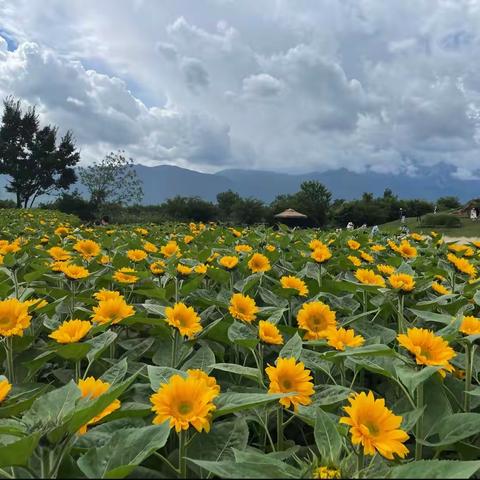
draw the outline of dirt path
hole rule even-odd
[[[475,241],[480,241],[480,237],[464,237],[466,236],[460,237],[455,237],[445,236],[443,237],[446,243],[447,242],[455,242],[461,244],[466,244]]]

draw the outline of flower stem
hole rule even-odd
[[[171,363],[171,367],[174,368],[176,367],[177,351],[177,332],[175,328],[172,337],[172,352]]]
[[[282,451],[284,447],[283,423],[283,407],[280,405],[277,411],[277,451]]]
[[[6,361],[7,365],[7,376],[10,383],[13,384],[15,383],[15,376],[13,358],[13,344],[12,337],[6,337],[5,340]]]
[[[423,411],[416,424],[415,431],[415,438],[416,442],[415,449],[415,460],[421,460],[422,456],[422,445],[419,441],[423,435]],[[424,395],[423,384],[421,384],[417,387],[416,398],[416,405],[417,409],[423,409],[424,403]]]
[[[399,333],[403,334],[407,330],[405,329],[404,308],[404,295],[400,293],[399,292],[398,301],[398,329]]]
[[[76,360],[75,363],[75,382],[78,383],[78,382],[81,377],[81,360]]]
[[[473,367],[473,360],[474,348],[472,348],[472,344],[468,341],[465,345],[465,380],[464,403],[464,411],[469,413],[470,409],[470,402],[471,398],[468,392],[471,390]]]
[[[185,479],[187,478],[186,460],[187,444],[187,440],[188,430],[182,430],[179,434],[179,466],[180,478]]]
[[[360,478],[361,478],[362,474],[361,472],[362,472],[364,465],[364,452],[361,446],[360,445],[357,455],[357,477]]]

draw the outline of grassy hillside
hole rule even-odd
[[[461,218],[462,223],[461,227],[455,228],[439,228],[423,227],[418,221],[416,217],[410,217],[406,219],[406,223],[411,232],[428,233],[433,230],[452,237],[480,237],[480,221],[473,222],[468,218]],[[395,233],[400,229],[401,225],[400,219],[392,222],[387,223],[380,226],[381,231]]]

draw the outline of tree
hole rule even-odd
[[[245,224],[250,225],[263,222],[265,220],[266,212],[265,207],[263,202],[257,199],[253,198],[243,198],[235,204],[233,212],[233,220],[241,224]]]
[[[20,100],[16,100],[12,97],[8,97],[3,101],[4,109],[0,129],[0,174],[4,174],[10,177],[9,183],[6,187],[7,191],[16,195],[16,204],[18,208],[32,206],[34,202],[40,195],[49,194],[61,190],[67,190],[77,179],[74,168],[80,159],[80,155],[77,149],[71,132],[67,131],[57,147],[57,128],[50,125],[41,128],[38,116],[34,107],[29,108],[23,113]]]
[[[444,196],[444,197],[440,197],[437,201],[437,206],[439,211],[443,211],[448,210],[457,209],[461,207],[461,204],[457,196]]]
[[[297,204],[301,206],[301,212],[307,215],[317,226],[324,226],[327,220],[332,194],[324,185],[317,181],[304,181],[300,187],[300,191],[296,194]]]
[[[219,212],[222,220],[231,220],[235,205],[242,200],[239,194],[230,190],[227,191],[218,193],[216,197]]]
[[[40,204],[40,208],[49,208],[61,211],[61,212],[78,216],[82,221],[90,221],[94,219],[94,210],[90,202],[82,198],[77,189],[72,192],[64,192],[53,202],[49,204]]]
[[[127,205],[142,201],[143,193],[142,183],[134,168],[133,159],[125,157],[121,150],[116,153],[112,152],[104,157],[100,162],[96,162],[86,167],[79,168],[79,172],[81,181],[89,191],[91,203],[101,212],[107,204],[114,204]]]

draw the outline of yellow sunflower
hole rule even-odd
[[[278,345],[282,345],[284,342],[283,336],[281,335],[280,331],[277,326],[272,323],[268,321],[261,320],[259,323],[259,327],[258,334],[261,341],[268,344]]]
[[[225,268],[230,270],[236,267],[240,259],[236,256],[224,256],[219,259],[219,264]]]
[[[53,247],[52,247],[48,250],[47,251],[52,258],[56,261],[65,261],[70,259],[71,257],[70,253],[68,252],[64,249],[61,247],[55,246]]]
[[[355,272],[355,276],[358,281],[363,284],[381,287],[385,287],[385,282],[383,278],[370,269],[359,269]]]
[[[441,337],[436,335],[433,331],[420,328],[409,328],[406,334],[401,334],[397,336],[399,344],[405,348],[413,354],[418,365],[435,366],[442,367],[441,373],[444,375],[443,369],[452,373],[454,367],[448,362],[457,355],[455,351],[449,346],[448,342]]]
[[[180,250],[178,245],[177,242],[172,240],[173,241],[170,241],[165,245],[160,248],[160,250],[161,254],[168,258],[174,256],[172,255],[177,255],[177,257],[180,253]]]
[[[396,290],[400,290],[406,292],[411,292],[415,287],[415,282],[413,276],[407,274],[401,273],[396,274],[392,274],[388,279],[391,286]]]
[[[23,331],[30,326],[31,315],[28,314],[28,303],[22,302],[15,298],[11,298],[1,301],[0,302],[0,336],[8,337],[13,336],[23,336]]]
[[[360,248],[361,244],[355,240],[351,239],[347,241],[347,243],[348,247],[353,250],[357,250]]]
[[[248,266],[253,273],[270,271],[271,267],[269,260],[265,255],[259,253],[255,253],[250,259],[248,263]]]
[[[146,241],[143,245],[143,249],[147,252],[151,253],[155,253],[159,250],[158,249],[153,243]]]
[[[247,295],[244,295],[240,293],[235,293],[231,298],[230,302],[229,311],[233,318],[249,323],[254,321],[259,310],[256,304],[254,299]]]
[[[167,323],[171,326],[177,328],[181,335],[189,338],[193,338],[198,333],[202,330],[202,328],[199,317],[192,307],[188,307],[183,303],[176,303],[173,308],[171,307],[166,307],[165,312]]]
[[[129,284],[134,283],[138,281],[139,277],[135,275],[136,271],[134,269],[126,267],[123,267],[116,271],[113,275],[113,279],[119,282],[120,283],[124,283]]]
[[[107,300],[100,301],[97,307],[93,307],[92,321],[101,324],[109,323],[116,324],[129,317],[135,314],[134,308],[126,303],[122,296],[119,298],[114,298]]]
[[[162,260],[158,260],[156,261],[149,266],[150,270],[153,274],[157,275],[161,274],[165,272],[166,264]]]
[[[235,246],[235,251],[239,253],[241,252],[243,253],[247,253],[251,252],[253,248],[250,246],[246,244],[240,244]]]
[[[397,253],[398,252],[403,257],[408,259],[417,257],[417,249],[413,246],[406,240],[403,240],[398,247]]]
[[[193,272],[193,268],[183,264],[179,263],[178,265],[177,263],[177,269],[176,267],[177,272],[181,275],[187,276],[191,274]]]
[[[99,397],[108,391],[110,384],[99,379],[95,379],[94,377],[88,377],[87,379],[79,379],[78,386],[81,391],[82,398],[87,398],[94,399]],[[111,403],[100,413],[90,420],[84,425],[81,427],[78,433],[82,434],[86,433],[88,426],[95,424],[116,410],[120,408],[121,402],[117,399]]]
[[[73,280],[79,280],[89,277],[90,273],[85,267],[77,265],[71,264],[64,264],[61,271],[68,279]]]
[[[97,301],[102,301],[116,299],[123,298],[123,297],[120,292],[105,289],[101,289],[100,291],[94,293],[93,296]]]
[[[354,394],[349,398],[350,406],[344,407],[347,416],[341,418],[340,423],[350,426],[350,432],[353,445],[362,445],[365,454],[373,456],[377,452],[384,457],[390,460],[394,459],[394,455],[404,458],[408,453],[408,449],[403,445],[409,438],[407,433],[400,429],[402,418],[401,416],[394,415],[392,411],[386,407],[384,399],[375,399],[372,392],[367,393],[363,392],[359,394]]]
[[[282,288],[287,289],[292,289],[297,290],[299,296],[307,296],[309,292],[308,288],[304,281],[297,277],[293,276],[282,276],[280,281]]]
[[[299,311],[297,315],[297,321],[300,328],[306,331],[304,339],[311,340],[326,338],[332,329],[336,328],[336,315],[335,311],[332,311],[329,306],[319,301],[315,301],[313,302],[305,303]]]
[[[338,328],[340,329],[331,330],[328,334],[327,338],[328,344],[337,350],[344,351],[346,347],[352,348],[361,346],[365,341],[364,337],[360,335],[355,335],[355,331],[352,329]]]
[[[65,321],[54,331],[48,336],[51,338],[62,344],[66,344],[78,342],[87,335],[91,328],[92,328],[92,324],[88,321],[78,320],[80,319],[73,319],[75,320]]]
[[[280,404],[287,408],[293,405],[295,412],[298,408],[298,405],[309,405],[312,401],[311,397],[314,393],[314,387],[310,370],[305,369],[303,362],[296,362],[295,358],[284,358],[278,357],[275,367],[269,365],[265,370],[270,381],[268,393],[273,394],[294,392],[293,395],[284,397],[279,399]]]
[[[479,335],[480,333],[480,319],[476,317],[472,316],[465,316],[463,319],[459,329],[460,332],[465,334],[468,335]]]
[[[325,480],[326,479],[341,479],[341,472],[339,469],[325,466],[320,466],[313,471],[312,478]]]
[[[434,291],[442,295],[447,295],[452,293],[452,291],[448,289],[444,286],[438,282],[434,281],[431,286]]]
[[[12,388],[12,386],[6,378],[0,381],[0,403],[3,402],[8,395]]]
[[[332,254],[328,247],[324,245],[323,247],[317,248],[311,253],[311,257],[315,262],[319,263],[323,263],[330,259],[332,256]]]
[[[99,255],[101,251],[100,245],[96,242],[92,240],[80,240],[75,244],[73,248],[83,256],[86,260],[90,260],[95,257]]]
[[[389,276],[391,275],[395,272],[395,268],[393,266],[386,264],[380,264],[376,267],[379,272],[387,276]]]
[[[205,379],[201,376],[189,374],[185,379],[179,375],[173,375],[167,383],[163,383],[157,392],[150,397],[153,411],[156,415],[153,421],[154,424],[160,424],[167,420],[170,422],[170,428],[175,428],[177,433],[192,426],[199,432],[203,430],[210,432],[210,422],[212,413],[216,408],[213,402],[220,390],[211,387]]]
[[[142,261],[146,259],[148,255],[146,251],[139,249],[133,249],[127,251],[127,256],[130,260],[134,262],[138,262]]]
[[[352,255],[350,255],[346,257],[353,265],[357,267],[361,265],[362,264],[361,260],[357,257]]]

